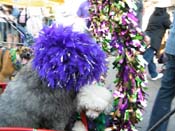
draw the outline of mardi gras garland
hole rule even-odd
[[[116,86],[113,94],[114,98],[114,109],[111,114],[107,127],[109,130],[122,131],[126,130],[129,131],[134,131],[136,130],[135,126],[138,122],[142,120],[143,109],[146,105],[144,86],[143,87],[144,79],[144,68],[141,64],[137,56],[144,51],[145,44],[143,38],[144,35],[138,27],[138,21],[135,14],[133,10],[133,0],[89,0],[90,4],[90,11],[91,31],[92,34],[98,42],[102,44],[103,49],[108,52],[114,49],[117,53],[115,60],[113,63],[114,67],[117,71],[116,80],[115,79]]]

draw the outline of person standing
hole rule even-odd
[[[156,80],[162,77],[163,75],[162,73],[158,73],[156,69],[156,64],[154,62],[154,55],[159,51],[161,44],[162,39],[167,29],[169,29],[171,24],[170,17],[168,13],[167,12],[167,7],[171,5],[168,4],[168,1],[163,0],[159,0],[158,4],[156,6],[154,11],[150,17],[147,27],[145,31],[146,34],[151,38],[150,47],[146,49],[145,54],[144,52],[143,57],[147,62],[148,66],[148,70],[151,77],[151,80]]]
[[[158,92],[153,108],[149,124],[148,129],[149,129],[159,120],[166,114],[169,112],[170,112],[171,106],[172,101],[175,96],[175,59],[175,13],[174,13],[172,26],[166,43],[165,50],[167,60],[166,62],[166,66],[165,70],[164,75],[161,82],[161,86]],[[167,131],[168,120],[163,123],[155,130],[153,131]]]
[[[6,22],[5,28],[3,29],[5,29],[4,34],[6,37],[5,41],[7,42],[7,47],[10,48],[15,46],[15,43],[16,45],[19,41],[19,39],[18,35],[19,35],[17,31],[14,27],[13,23],[17,22],[16,21],[16,18],[13,13],[13,6],[9,5],[4,5],[2,6],[3,10],[3,15],[4,19]]]
[[[87,27],[89,28],[91,23],[90,24],[89,15],[89,8],[90,4],[88,0],[85,0],[85,1],[81,3],[79,7],[77,12],[77,16],[79,16],[79,17],[84,19],[86,22]]]
[[[142,30],[142,21],[144,10],[143,0],[136,0],[136,4],[137,8],[136,11],[136,15],[138,19],[138,25]]]

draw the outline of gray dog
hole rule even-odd
[[[0,127],[25,127],[40,128],[60,130],[64,130],[65,127],[70,117],[75,110],[75,106],[76,104],[75,100],[76,96],[76,92],[74,91],[67,91],[64,89],[59,89],[61,88],[56,89],[48,88],[47,83],[43,82],[38,76],[36,72],[31,68],[31,62],[21,69],[21,70],[17,75],[14,80],[9,83],[5,91],[0,97]]]
[[[34,56],[33,60],[26,65],[22,69],[16,76],[14,80],[9,83],[4,93],[0,97],[0,127],[21,127],[42,128],[58,130],[64,130],[69,131],[73,128],[67,129],[70,122],[71,118],[76,111],[77,100],[76,97],[82,87],[88,84],[90,84],[97,80],[100,80],[101,75],[105,73],[107,69],[106,66],[106,54],[102,50],[100,46],[96,43],[89,33],[82,33],[76,32],[70,27],[64,27],[60,25],[55,25],[43,29],[38,37],[34,46]]]

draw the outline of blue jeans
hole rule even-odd
[[[154,62],[154,54],[155,50],[154,49],[150,47],[150,48],[147,49],[144,54],[143,57],[148,63],[148,69],[149,73],[152,78],[156,77],[158,74],[156,68],[156,64]]]
[[[161,82],[161,86],[157,95],[153,108],[148,128],[150,128],[159,120],[166,114],[169,112],[170,112],[171,106],[172,101],[175,96],[175,56],[169,55],[167,53],[167,59],[168,59],[166,63],[166,69],[164,73],[164,75]],[[153,131],[167,131],[168,120],[163,123],[155,130]]]

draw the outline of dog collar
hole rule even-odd
[[[82,122],[84,125],[86,129],[86,131],[88,131],[88,125],[86,117],[85,112],[81,112],[80,117],[81,115]]]
[[[10,52],[11,60],[16,70],[17,70],[21,69],[22,65],[20,61],[18,60],[17,59],[16,49],[10,49]]]

